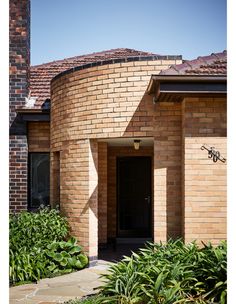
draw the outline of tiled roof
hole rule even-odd
[[[173,65],[168,69],[161,72],[160,75],[215,75],[222,75],[222,76],[227,74],[227,52],[226,50],[221,53],[212,53],[211,55],[207,56],[199,56],[197,59],[193,60],[183,60],[183,63],[178,65]]]
[[[48,98],[50,98],[50,80],[58,74],[69,69],[91,63],[114,59],[144,56],[148,56],[157,55],[157,54],[130,49],[124,48],[119,48],[106,51],[94,53],[86,55],[72,57],[43,64],[30,67],[30,89],[32,97],[37,97],[34,109],[35,108],[40,108],[44,101]]]

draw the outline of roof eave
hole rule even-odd
[[[224,75],[171,75],[152,75],[152,76],[147,88],[147,93],[150,95],[154,95],[156,102],[161,95],[167,95],[190,96],[197,94],[201,96],[211,95],[215,95],[219,94],[223,96],[227,91],[227,77]]]
[[[24,107],[16,109],[16,113],[23,114],[28,114],[26,113],[35,114],[41,114],[50,113],[50,109],[40,108],[22,108]]]

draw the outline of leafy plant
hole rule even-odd
[[[48,268],[51,272],[55,273],[59,272],[64,273],[69,273],[75,269],[81,269],[85,267],[88,263],[88,259],[86,255],[85,255],[80,251],[82,250],[81,246],[78,246],[77,243],[76,239],[72,237],[67,242],[63,241],[57,242],[55,241],[47,246],[46,254],[50,262],[50,266]]]
[[[123,304],[149,304],[160,303],[164,304],[181,303],[218,303],[225,304],[227,295],[226,288],[226,269],[227,265],[226,258],[226,242],[224,242],[217,247],[214,247],[210,244],[204,244],[201,249],[194,242],[186,245],[180,240],[174,241],[170,241],[166,244],[156,244],[148,243],[144,249],[140,249],[139,253],[133,253],[131,257],[126,257],[120,262],[111,266],[109,273],[103,276],[105,280],[105,284],[101,289],[102,296],[99,303]]]
[[[59,211],[55,209],[44,208],[34,213],[24,211],[20,213],[10,215],[9,226],[10,247],[12,250],[16,250],[20,247],[32,248],[33,247],[44,247],[55,240],[58,241],[63,240],[68,234],[68,224],[66,219],[60,215]]]
[[[68,242],[64,241],[68,234],[68,224],[65,218],[60,215],[59,211],[54,209],[45,208],[40,210],[37,213],[25,212],[10,215],[10,234],[9,232],[10,240],[10,268],[9,272],[10,276],[10,283],[14,284],[18,282],[36,281],[43,277],[47,277],[70,272],[74,270],[83,268],[88,262],[88,258],[82,253],[80,245],[79,247],[75,238],[71,238]]]

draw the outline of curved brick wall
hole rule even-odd
[[[53,79],[51,85],[51,203],[55,204],[60,196],[60,204],[62,212],[66,215],[69,221],[72,234],[78,237],[89,256],[91,260],[97,256],[98,236],[101,243],[106,242],[106,219],[107,199],[106,195],[107,189],[106,173],[107,169],[106,156],[108,152],[105,144],[101,151],[101,142],[98,143],[96,139],[121,137],[134,137],[157,136],[158,132],[155,128],[157,117],[169,120],[170,110],[173,106],[173,115],[179,116],[179,105],[168,105],[169,110],[162,106],[154,106],[151,97],[145,94],[151,75],[156,74],[173,64],[181,62],[177,57],[171,61],[168,57],[160,59],[148,57],[130,61],[92,66],[80,67],[64,72]],[[168,131],[171,135],[181,131],[175,125],[173,134],[170,121]],[[58,191],[58,179],[54,173],[60,171],[60,195]],[[173,213],[174,221],[179,223],[176,213]],[[159,220],[155,218],[158,227]]]
[[[167,68],[172,64],[180,62],[180,60],[143,60],[138,61],[108,64],[88,68],[60,75],[53,79],[52,83],[51,118],[51,146],[53,150],[60,148],[63,141],[90,138],[95,138],[145,136],[153,136],[152,114],[153,106],[149,96],[143,99],[151,74],[157,74],[162,70]]]

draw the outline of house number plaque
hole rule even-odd
[[[207,148],[206,145],[203,145],[201,148],[201,150],[205,150],[204,149],[208,151],[208,158],[212,158],[213,162],[217,162],[219,160],[224,163],[226,162],[226,159],[221,156],[219,151],[217,151],[216,152],[215,147],[211,147]]]

